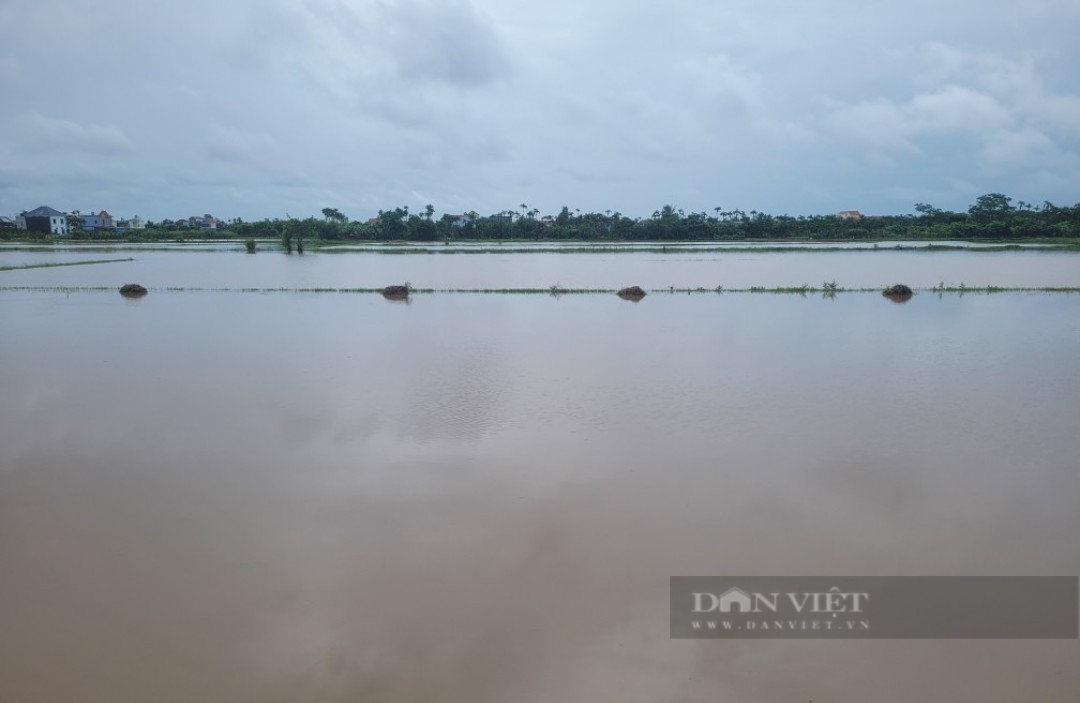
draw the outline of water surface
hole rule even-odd
[[[556,284],[566,288],[618,288],[636,284],[648,289],[672,286],[682,288],[817,286],[830,280],[848,288],[869,288],[901,283],[918,288],[946,285],[1021,287],[1080,287],[1080,252],[1052,251],[959,251],[735,252],[622,252],[579,254],[540,253],[396,254],[365,252],[320,252],[290,256],[275,250],[250,255],[239,251],[82,251],[60,250],[56,251],[0,251],[0,266],[133,257],[135,261],[82,266],[0,271],[0,286],[119,286],[126,282],[138,282],[148,287],[223,288],[268,287],[305,288],[375,288],[407,281],[418,288],[545,288]]]
[[[1080,696],[1080,643],[1025,641],[673,641],[668,638],[668,577],[677,574],[1080,574],[1080,435],[1080,298],[1065,295],[919,296],[900,306],[871,293],[836,296],[650,296],[636,305],[613,297],[418,295],[408,306],[371,295],[160,293],[129,301],[111,292],[61,293],[2,291],[0,306],[0,701],[604,701],[1008,701],[1075,702]],[[178,270],[168,252],[157,270],[189,281],[222,273]],[[269,264],[299,268],[350,259],[279,257]],[[268,262],[257,255],[231,262],[257,270]]]

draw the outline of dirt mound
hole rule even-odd
[[[640,301],[647,294],[645,290],[638,286],[631,286],[620,290],[616,293],[619,297],[625,300]]]
[[[393,285],[385,287],[382,291],[382,294],[385,298],[395,300],[401,300],[406,299],[410,296],[411,286],[407,285]]]
[[[913,290],[909,287],[902,284],[896,284],[887,288],[883,291],[883,295],[894,302],[905,302],[913,296]]]
[[[126,297],[140,297],[146,295],[148,291],[146,288],[138,284],[129,283],[123,285],[120,289],[120,294]]]

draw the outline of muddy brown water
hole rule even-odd
[[[5,703],[191,701],[688,701],[1061,702],[1080,700],[1080,642],[1072,641],[672,641],[668,633],[668,578],[678,574],[1055,575],[1080,574],[1080,297],[1067,295],[917,296],[900,306],[871,293],[835,297],[650,295],[637,305],[609,296],[416,295],[408,306],[372,294],[157,293],[127,301],[115,293],[0,292],[0,700]]]

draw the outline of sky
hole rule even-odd
[[[126,0],[0,0],[0,214],[8,216],[40,206],[160,220],[210,213],[220,218],[306,217],[332,206],[354,219],[367,219],[382,209],[434,205],[436,213],[536,208],[544,215],[569,208],[646,218],[666,203],[691,212],[738,209],[795,215],[857,210],[867,214],[909,214],[918,201],[961,212],[983,193],[999,192],[1032,204],[1076,205],[1080,197],[1080,3],[1075,0],[818,0],[812,3],[770,0]]]

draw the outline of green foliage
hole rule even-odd
[[[289,255],[293,252],[293,241],[291,229],[291,220],[286,223],[281,223],[281,228],[282,246]]]
[[[220,220],[217,231],[194,230],[187,221],[163,221],[121,235],[113,231],[81,232],[76,215],[70,223],[73,239],[89,241],[181,241],[206,238],[280,241],[285,252],[299,251],[322,242],[426,242],[462,240],[479,240],[499,244],[504,241],[653,242],[816,241],[949,240],[1002,240],[1074,243],[1080,238],[1080,205],[1058,206],[1046,201],[1039,207],[995,192],[978,197],[966,212],[950,212],[926,203],[915,203],[915,214],[844,218],[834,215],[795,216],[715,207],[709,212],[686,212],[674,204],[664,204],[649,217],[634,218],[610,211],[585,213],[563,206],[557,214],[544,216],[524,203],[486,216],[473,212],[436,218],[434,205],[426,205],[420,213],[412,213],[407,205],[379,211],[377,216],[365,222],[353,222],[335,207],[322,208],[320,217],[273,219],[252,222]],[[2,234],[25,240],[51,237],[22,231]]]
[[[981,195],[969,209],[968,214],[972,217],[983,222],[1002,221],[1008,218],[1016,210],[1011,204],[1012,199],[1000,193]]]
[[[80,211],[76,210],[66,216],[68,234],[78,240],[84,232],[84,220],[81,215]]]
[[[326,221],[330,222],[330,221],[338,223],[348,223],[348,218],[336,208],[323,208],[321,211]]]
[[[676,242],[772,241],[979,240],[1063,239],[1080,237],[1080,205],[1060,208],[1049,203],[1037,208],[1023,203],[1013,207],[1011,198],[997,193],[981,196],[966,213],[949,212],[924,203],[915,204],[917,215],[871,216],[849,219],[832,215],[794,216],[716,207],[712,212],[686,212],[672,203],[664,205],[647,218],[633,219],[612,211],[585,213],[564,206],[555,216],[539,216],[539,210],[529,210],[526,204],[485,216],[469,213],[463,216],[445,215],[435,221],[431,205],[420,215],[410,213],[408,207],[381,210],[368,231],[338,238],[373,239],[379,241],[449,241],[453,239],[503,241],[635,241]]]

